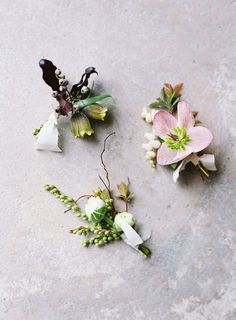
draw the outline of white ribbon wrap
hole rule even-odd
[[[186,166],[189,162],[192,162],[194,166],[196,166],[201,162],[202,164],[207,170],[212,171],[216,171],[217,169],[215,165],[215,156],[212,154],[204,154],[201,156],[196,155],[198,154],[193,153],[183,160],[174,172],[173,175],[173,179],[175,183],[179,177],[180,172],[184,170]]]
[[[143,241],[142,239],[138,234],[128,223],[124,221],[125,222],[120,223],[119,225],[123,232],[123,233],[121,236],[124,241],[129,245],[135,249],[137,249],[139,245],[143,243]]]
[[[58,114],[54,111],[53,111],[46,122],[41,129],[37,136],[37,139],[35,147],[38,150],[47,150],[57,152],[62,152],[62,151],[58,146],[58,142],[59,134],[57,126],[58,122],[57,121]]]

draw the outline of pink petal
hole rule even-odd
[[[213,138],[213,136],[209,129],[206,128],[201,126],[195,126],[197,127],[190,128],[187,133],[191,140],[187,145],[188,147],[192,148],[193,152],[198,152],[206,148],[211,142]]]
[[[177,154],[177,152],[176,150],[172,150],[168,148],[165,142],[163,142],[161,146],[158,150],[157,155],[157,163],[161,165],[166,165],[171,164],[177,162],[174,160]]]
[[[179,161],[184,159],[188,156],[193,152],[193,149],[188,145],[186,145],[184,150],[177,150],[177,154],[174,160],[176,161],[174,162],[179,162]]]
[[[183,102],[179,102],[177,107],[178,119],[178,126],[181,128],[185,128],[187,129],[193,127],[195,123],[195,120],[189,105],[186,102],[182,101]]]
[[[166,111],[158,111],[154,117],[154,130],[156,135],[164,139],[171,130],[172,129],[177,126],[177,121],[175,117],[168,112]]]

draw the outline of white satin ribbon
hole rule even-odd
[[[58,114],[54,111],[53,111],[46,122],[41,129],[37,136],[37,139],[35,147],[38,150],[47,150],[57,152],[62,152],[62,151],[58,146],[58,142],[59,134],[57,126],[58,122],[57,123]]]
[[[125,222],[120,223],[119,225],[123,232],[123,233],[121,236],[121,237],[125,243],[126,242],[129,245],[135,249],[137,249],[139,245],[143,243],[143,241],[141,237],[138,234],[128,223],[124,221]]]
[[[216,171],[217,169],[215,165],[215,156],[212,154],[204,154],[201,156],[196,155],[198,154],[193,153],[182,161],[173,174],[173,179],[175,183],[179,177],[180,172],[184,170],[186,166],[189,162],[192,162],[194,166],[196,166],[201,162],[202,164],[207,170],[212,171]]]

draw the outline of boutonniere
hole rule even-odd
[[[50,86],[52,90],[52,97],[56,100],[57,106],[53,110],[47,121],[34,131],[33,135],[37,137],[36,145],[36,149],[61,152],[61,150],[58,146],[58,138],[59,134],[58,129],[60,119],[66,117],[68,120],[71,132],[75,138],[82,138],[93,135],[94,131],[91,125],[91,121],[95,121],[97,120],[104,121],[108,111],[108,105],[106,99],[110,98],[111,96],[107,94],[99,95],[95,95],[93,88],[89,86],[89,82],[90,76],[98,73],[94,67],[87,67],[79,82],[71,86],[63,73],[51,61],[44,59],[40,59],[39,64],[42,70],[42,77],[46,84]]]
[[[182,82],[174,86],[166,83],[162,89],[157,100],[150,104],[148,108],[143,109],[141,116],[144,120],[152,126],[152,132],[147,132],[145,136],[148,142],[142,145],[146,152],[146,157],[150,162],[151,166],[154,168],[158,165],[165,166],[169,166],[174,170],[173,174],[173,178],[176,183],[180,172],[183,171],[188,163],[192,163],[204,176],[209,177],[209,171],[216,171],[215,158],[213,154],[204,154],[203,151],[211,142],[213,138],[211,131],[203,126],[197,118],[198,112],[192,112],[190,106],[186,102],[181,100],[181,93],[183,86]]]
[[[132,200],[134,195],[130,190],[130,182],[126,183],[122,182],[117,185],[118,194],[114,197],[111,187],[108,171],[104,162],[103,156],[106,148],[106,142],[110,135],[104,140],[104,147],[101,156],[101,161],[105,174],[105,181],[100,175],[99,177],[103,185],[103,188],[98,187],[90,194],[83,195],[75,199],[65,194],[53,185],[47,184],[43,187],[66,205],[67,209],[65,212],[70,211],[74,213],[78,218],[82,218],[87,224],[83,226],[78,226],[69,231],[73,234],[77,234],[85,237],[82,243],[83,247],[88,247],[91,245],[95,245],[99,247],[103,246],[113,241],[122,239],[127,244],[136,250],[142,255],[146,257],[150,255],[150,250],[144,245],[144,241],[151,236],[149,236],[145,239],[139,235],[136,230],[136,219],[129,209],[129,205]],[[117,210],[115,206],[115,201],[117,199],[123,201],[125,205],[123,210]],[[86,199],[83,209],[81,207],[78,202]]]

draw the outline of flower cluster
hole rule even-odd
[[[76,200],[66,195],[53,185],[45,184],[44,188],[66,205],[67,209],[66,211],[71,211],[78,217],[80,217],[89,224],[85,226],[79,226],[70,230],[70,233],[80,235],[85,237],[81,244],[85,247],[92,245],[103,246],[115,240],[123,239],[128,244],[138,251],[142,256],[146,257],[150,255],[150,250],[142,243],[144,242],[134,229],[135,223],[135,219],[133,215],[128,212],[128,204],[131,200],[133,196],[129,190],[128,185],[123,182],[117,186],[120,193],[117,197],[123,200],[126,204],[124,212],[117,212],[114,206],[114,199],[109,190],[98,188],[94,190],[92,194],[80,197]],[[82,198],[86,198],[87,200],[83,211],[78,205],[77,202]]]
[[[37,137],[36,149],[44,149],[55,151],[61,151],[58,147],[58,132],[57,128],[58,124],[58,119],[63,116],[68,117],[72,134],[77,138],[83,138],[86,136],[90,136],[95,133],[90,122],[96,120],[104,121],[108,111],[108,107],[103,103],[112,96],[106,94],[102,95],[94,95],[93,89],[89,87],[89,79],[92,74],[97,74],[96,68],[92,67],[86,68],[84,73],[81,77],[80,81],[69,88],[69,83],[64,74],[49,60],[41,59],[39,63],[42,70],[42,78],[52,89],[52,95],[57,101],[58,105],[53,113],[55,115],[45,122],[45,123],[35,130],[33,134]]]
[[[168,165],[176,170],[173,176],[175,182],[179,176],[179,172],[185,168],[186,164],[190,162],[196,166],[205,176],[209,176],[208,171],[216,171],[214,155],[204,154],[204,155],[198,153],[203,151],[212,142],[213,136],[209,129],[199,125],[199,121],[196,120],[197,112],[192,112],[189,105],[185,102],[180,100],[183,84],[181,83],[173,87],[169,84],[165,84],[161,91],[159,98],[149,106],[150,110],[144,109],[141,116],[145,121],[152,125],[152,133],[146,133],[145,136],[149,139],[149,144],[143,144],[143,148],[147,150],[146,157],[150,162],[152,167],[156,167],[156,164],[163,165]]]

